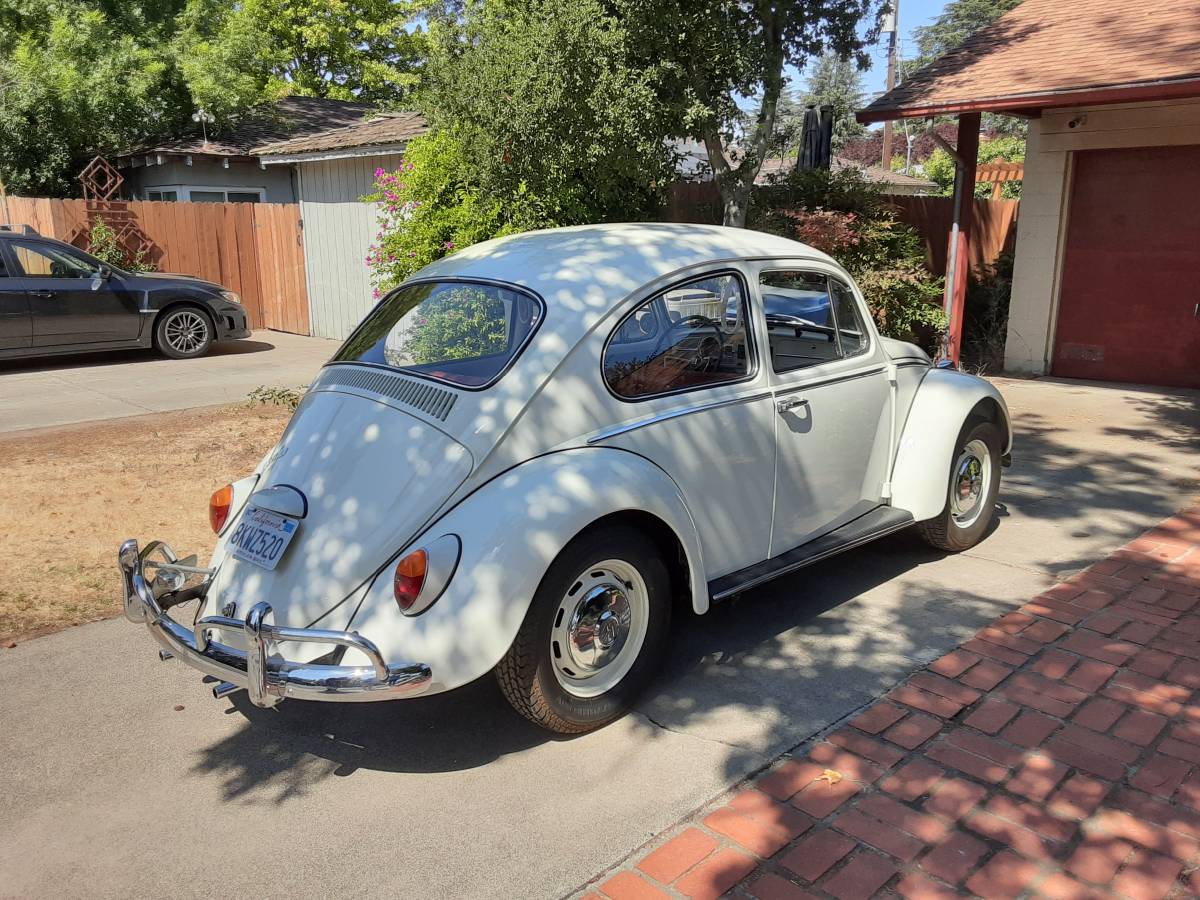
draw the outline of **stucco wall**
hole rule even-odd
[[[1029,123],[1029,129],[1005,356],[1005,367],[1012,372],[1042,374],[1049,371],[1057,309],[1062,250],[1069,216],[1069,201],[1073,152],[1084,150],[1172,145],[1200,145],[1200,99],[1100,107],[1083,107],[1052,111]],[[1119,205],[1122,185],[1113,184],[1113,203]]]
[[[296,202],[289,166],[269,166],[264,169],[257,162],[231,160],[229,168],[224,168],[220,162],[194,156],[190,167],[181,159],[167,158],[163,164],[124,169],[120,172],[126,179],[124,190],[136,199],[146,199],[145,191],[149,188],[178,185],[206,186],[230,188],[260,188],[266,191],[265,202],[287,203]]]

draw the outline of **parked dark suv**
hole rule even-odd
[[[53,354],[154,347],[168,357],[180,359],[202,356],[215,341],[249,337],[247,313],[236,294],[219,285],[188,276],[153,273],[131,273],[109,265],[64,242],[43,237],[27,226],[0,225],[0,359]]]

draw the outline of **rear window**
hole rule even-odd
[[[358,362],[387,366],[467,388],[481,388],[494,382],[516,358],[540,322],[543,312],[541,303],[529,295],[515,289],[489,284],[458,282],[429,282],[406,285],[384,298],[337,352],[332,362]]]

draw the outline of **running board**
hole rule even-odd
[[[710,599],[718,601],[885,535],[911,525],[914,521],[910,513],[887,506],[881,506],[822,536],[807,542],[782,554],[712,580],[708,584]]]

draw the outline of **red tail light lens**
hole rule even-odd
[[[428,558],[425,549],[419,549],[406,556],[397,563],[394,576],[394,596],[401,610],[406,611],[412,608],[419,595],[427,574]]]
[[[209,516],[210,524],[214,533],[219,534],[228,520],[233,500],[233,490],[232,485],[226,485],[213,493],[210,498],[209,507]]]

